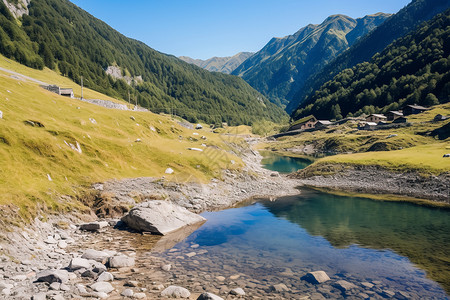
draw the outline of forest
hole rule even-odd
[[[85,86],[113,97],[128,100],[128,93],[141,106],[155,112],[173,113],[193,122],[202,121],[215,124],[226,122],[233,125],[244,124],[250,125],[256,121],[265,120],[279,122],[286,114],[238,77],[218,73],[212,73],[186,63],[173,56],[167,55],[154,50],[143,43],[124,36],[106,24],[66,0],[35,0],[30,3],[29,14],[15,20],[4,3],[0,1],[0,53],[25,65],[38,69],[49,67],[79,84],[83,76]],[[110,66],[118,66],[123,74],[133,78],[141,77],[143,81],[133,80],[130,85],[125,80],[112,78],[104,71]]]
[[[401,109],[406,104],[419,104],[425,106],[430,106],[448,102],[450,93],[450,9],[423,24],[418,29],[404,37],[396,40],[380,53],[375,54],[370,61],[361,63],[352,68],[345,69],[323,85],[306,99],[292,115],[294,120],[312,114],[320,119],[339,119],[363,114],[380,113]]]

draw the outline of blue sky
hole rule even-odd
[[[137,0],[130,1],[115,0],[70,0],[75,4],[108,24],[126,36],[142,41],[151,47],[159,51],[177,56],[185,55],[194,58],[206,59],[215,56],[230,56],[242,51],[258,51],[273,37],[282,37],[294,33],[299,29],[309,24],[319,24],[328,16],[334,14],[344,14],[354,18],[378,12],[395,13],[409,3],[410,0],[256,0]]]

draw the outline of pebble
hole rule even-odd
[[[169,286],[161,292],[161,296],[167,297],[178,298],[189,298],[191,294],[190,293],[187,289],[179,286]]]
[[[110,273],[108,272],[105,272],[101,273],[97,279],[97,282],[107,282],[112,281],[114,280],[114,276]]]
[[[147,297],[145,293],[135,293],[133,296],[133,298],[138,299],[145,299]]]
[[[132,297],[134,294],[133,290],[129,289],[125,289],[121,294],[122,296],[127,297]]]
[[[241,288],[234,288],[236,289],[232,289],[230,292],[231,295],[241,296],[245,296],[245,293],[243,289]]]
[[[113,291],[114,289],[110,283],[108,282],[99,282],[95,283],[90,286],[94,291],[99,292],[109,293]]]

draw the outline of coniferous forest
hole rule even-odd
[[[426,106],[435,105],[449,101],[450,89],[450,9],[429,21],[422,24],[419,29],[406,36],[395,41],[379,54],[374,55],[370,61],[361,63],[352,68],[346,69],[341,72],[308,97],[305,100],[293,114],[294,119],[311,114],[323,119],[340,119],[347,116],[385,112],[402,108],[405,104],[418,104]]]

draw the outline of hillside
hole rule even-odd
[[[448,102],[450,93],[450,50],[449,46],[450,26],[450,9],[431,20],[420,25],[419,29],[389,45],[383,52],[374,56],[370,62],[365,62],[357,65],[351,69],[347,69],[338,74],[334,79],[326,83],[312,95],[305,100],[293,115],[295,119],[312,114],[321,119],[338,119],[347,116],[376,113],[385,113],[391,110],[397,110],[408,104],[417,104],[428,106]]]
[[[159,53],[141,42],[127,38],[104,23],[66,0],[34,0],[29,4],[28,12],[18,19],[14,18],[3,2],[0,2],[0,53],[30,67],[41,69],[45,66],[79,83],[83,75],[85,86],[117,98],[128,99],[128,92],[142,106],[156,112],[174,113],[192,121],[202,120],[209,123],[249,124],[257,120],[266,120],[279,121],[285,113],[273,105],[241,79],[223,74],[210,72],[183,62],[175,57]],[[106,74],[106,69],[113,70],[112,74],[117,78]],[[129,84],[120,76],[128,78]],[[18,5],[22,5],[16,1],[9,1]]]
[[[273,102],[281,106],[285,106],[296,91],[301,88],[308,77],[319,70],[339,54],[353,44],[359,38],[380,24],[390,15],[379,13],[374,15],[370,15],[356,20],[343,15],[335,15],[328,18],[320,25],[309,25],[301,29],[294,34],[281,38],[274,38],[259,51],[234,70],[232,74],[240,76],[253,87],[266,96]]]
[[[423,22],[431,19],[437,14],[442,12],[450,7],[450,0],[413,0],[412,2],[356,43],[317,73],[310,76],[305,82],[304,86],[296,91],[290,103],[288,104],[287,111],[292,112],[304,101],[307,96],[311,94],[326,82],[330,80],[341,71],[354,66],[359,63],[370,60],[372,56],[381,51],[395,40],[407,34]]]
[[[249,52],[240,52],[233,56],[229,57],[213,57],[207,60],[195,59],[189,58],[191,57],[183,56],[179,57],[179,59],[207,70],[211,72],[219,72],[227,74],[231,74],[233,70],[234,70],[242,63],[247,59],[255,53]]]
[[[0,160],[2,167],[0,174],[0,192],[2,196],[0,204],[6,216],[8,210],[25,217],[34,216],[37,210],[70,210],[78,207],[79,203],[72,198],[61,202],[61,195],[77,196],[92,183],[115,178],[129,178],[147,176],[160,178],[164,175],[168,181],[180,181],[205,182],[214,177],[220,178],[222,168],[234,169],[241,168],[241,159],[229,153],[231,149],[226,145],[227,138],[206,130],[193,130],[180,126],[177,119],[147,112],[112,110],[55,94],[45,90],[36,83],[22,77],[0,71],[0,110],[2,114],[0,121]],[[65,85],[69,80],[48,69],[41,71],[30,69],[0,56],[0,65],[41,80],[51,80]],[[92,90],[85,89],[85,97],[108,98]],[[173,168],[174,174],[164,174],[167,168]],[[188,150],[188,148],[204,149],[204,152]],[[79,91],[80,87],[75,85],[74,90]]]

